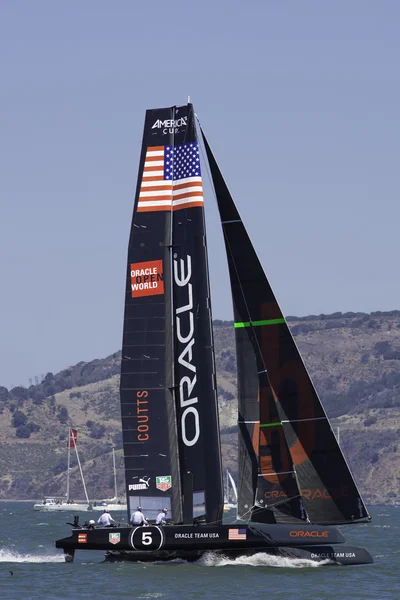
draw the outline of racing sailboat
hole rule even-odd
[[[120,391],[128,521],[139,506],[148,520],[149,527],[124,526],[111,529],[80,526],[77,518],[71,536],[55,543],[64,550],[66,561],[72,561],[76,548],[106,550],[108,559],[151,561],[181,558],[193,561],[209,550],[231,556],[247,555],[262,551],[270,554],[345,564],[361,564],[373,561],[366,549],[344,545],[344,537],[336,525],[363,523],[371,519],[333,434],[326,415],[203,132],[201,131],[221,219],[227,254],[234,309],[238,372],[239,422],[239,464],[238,523],[227,525],[222,522],[224,503],[206,234],[200,153],[193,105],[184,106],[146,111],[135,204],[128,247]],[[157,513],[166,507],[172,520],[163,528],[154,524]]]

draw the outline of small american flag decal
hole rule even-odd
[[[234,529],[229,529],[228,535],[228,539],[231,540],[246,540],[246,535],[247,533],[246,528],[236,528]]]

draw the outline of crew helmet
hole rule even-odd
[[[164,508],[163,511],[164,513],[168,513],[168,508]]]

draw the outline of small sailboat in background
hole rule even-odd
[[[118,496],[117,485],[116,471],[115,454],[115,450],[113,447],[112,451],[113,463],[114,487],[114,497],[110,498],[103,499],[98,502],[93,504],[93,510],[97,511],[104,510],[105,507],[110,511],[127,511],[127,506],[126,501],[121,500]]]
[[[69,428],[68,433],[68,440],[67,444],[68,452],[67,477],[67,489],[65,497],[47,497],[40,503],[34,504],[33,509],[39,511],[84,511],[91,510],[92,506],[89,500],[79,457],[77,445],[77,432],[75,429]],[[71,448],[75,449],[78,464],[81,476],[84,491],[86,499],[86,503],[82,502],[75,502],[70,499],[70,474]]]
[[[224,499],[224,511],[229,511],[233,509],[237,509],[237,501],[238,497],[236,484],[232,476],[228,470],[226,470],[226,493]],[[232,494],[229,493],[231,488]]]

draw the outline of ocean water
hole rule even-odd
[[[191,564],[180,561],[169,563],[139,564],[129,563],[103,563],[103,552],[77,551],[72,565],[65,563],[62,551],[55,549],[54,540],[68,536],[71,528],[65,523],[72,520],[72,514],[33,512],[32,503],[4,503],[0,504],[0,592],[3,600],[80,600],[127,599],[196,600],[254,599],[329,600],[400,600],[400,507],[371,507],[373,520],[370,524],[343,528],[347,543],[367,547],[376,562],[372,565],[358,566],[317,565],[308,561],[273,558],[261,553],[248,558],[228,560],[210,554]],[[81,522],[88,518],[98,518],[99,513],[81,513]]]

